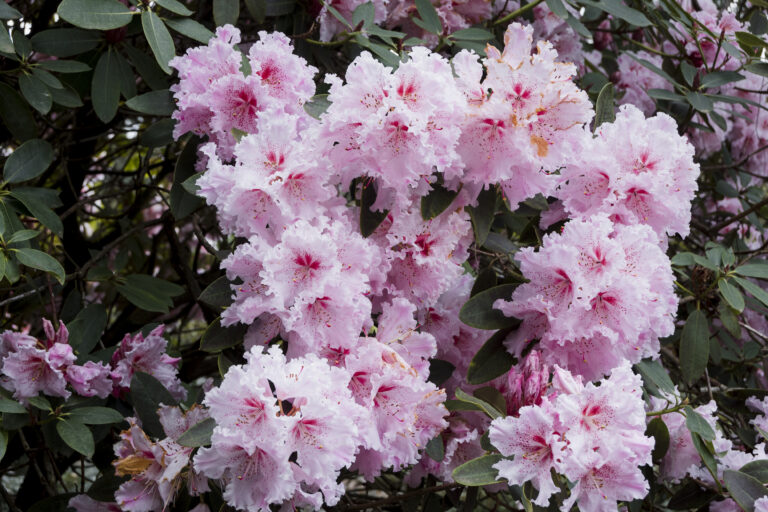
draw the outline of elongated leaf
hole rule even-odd
[[[631,24],[640,27],[644,27],[652,24],[645,15],[639,11],[629,7],[619,0],[603,0],[599,1],[585,0],[580,0],[580,3],[595,7],[606,12]]]
[[[612,123],[615,121],[614,96],[613,84],[609,82],[600,90],[596,103],[596,112],[594,124],[596,130],[602,123]]]
[[[27,411],[25,407],[19,403],[13,400],[4,397],[0,397],[0,413],[25,414]]]
[[[692,432],[697,432],[705,441],[712,441],[715,437],[715,432],[708,422],[698,413],[689,406],[685,406],[684,410],[686,414],[686,427]]]
[[[220,318],[216,318],[208,327],[201,338],[200,349],[206,352],[217,352],[237,345],[243,341],[246,330],[246,326],[240,323],[226,327],[222,327]]]
[[[117,111],[120,95],[120,78],[119,67],[114,50],[110,48],[100,56],[93,74],[91,86],[91,96],[95,112],[101,121],[107,123],[113,119]]]
[[[123,415],[114,409],[106,407],[82,407],[69,411],[69,419],[88,425],[97,425],[119,423],[124,421]]]
[[[44,115],[48,113],[52,106],[52,96],[50,91],[46,85],[38,78],[34,76],[24,74],[19,79],[19,87],[24,97],[33,108]]]
[[[177,19],[169,19],[165,20],[166,25],[175,31],[203,44],[207,44],[214,34],[204,26],[193,19],[185,18],[181,18]]]
[[[768,492],[760,481],[749,475],[740,471],[728,470],[723,471],[723,481],[731,496],[742,509],[747,512],[751,512],[755,510],[754,502],[758,499],[768,496]]]
[[[494,34],[487,30],[479,28],[469,28],[456,31],[451,34],[450,37],[458,40],[477,41],[488,41],[494,39]]]
[[[469,461],[461,465],[454,469],[452,474],[454,481],[463,485],[470,486],[481,486],[495,484],[504,481],[498,477],[498,471],[492,467],[504,458],[498,454],[489,454]]]
[[[37,137],[37,126],[33,116],[26,102],[14,89],[3,83],[0,83],[0,117],[7,128],[18,140],[25,141]]]
[[[133,274],[125,277],[125,282],[116,286],[119,293],[139,308],[150,311],[167,313],[169,309],[173,304],[172,298],[184,293],[184,288],[164,280],[147,275],[139,274]]]
[[[438,13],[430,0],[415,0],[415,4],[420,18],[423,23],[423,28],[432,33],[438,35],[442,34],[443,28]]]
[[[763,484],[768,483],[768,460],[764,459],[750,462],[741,467],[738,471],[749,475],[756,479]]]
[[[226,308],[233,302],[233,293],[229,279],[225,276],[221,276],[202,291],[202,292],[198,298],[199,301],[215,307]]]
[[[192,426],[188,429],[177,439],[177,443],[183,446],[190,447],[194,447],[207,446],[211,444],[211,437],[216,424],[214,418],[208,418]]]
[[[45,197],[38,192],[44,189],[25,187],[17,187],[11,191],[11,196],[20,201],[38,221],[59,237],[63,236],[63,225],[59,216],[48,206],[58,206],[49,201],[40,201]],[[51,193],[56,191],[49,190]]]
[[[436,462],[441,462],[445,457],[445,449],[444,442],[441,435],[439,435],[429,441],[426,446],[426,454]]]
[[[320,119],[323,113],[327,110],[331,103],[328,100],[328,94],[314,95],[310,100],[303,105],[304,109],[308,114],[316,119]]]
[[[172,38],[166,27],[160,18],[153,11],[144,11],[141,15],[141,19],[143,31],[158,64],[165,73],[170,74],[171,70],[168,64],[171,59],[175,56],[175,46]]]
[[[126,106],[132,109],[145,114],[159,116],[170,116],[176,108],[169,90],[158,90],[135,96],[126,101]]]
[[[474,385],[488,382],[508,372],[516,360],[506,349],[503,343],[506,338],[509,334],[509,329],[504,329],[497,332],[487,340],[474,356],[470,362],[467,372],[467,382]]]
[[[463,306],[460,311],[459,316],[460,320],[471,327],[490,330],[501,329],[514,326],[518,324],[519,320],[505,315],[499,310],[493,307],[494,302],[499,299],[510,299],[514,290],[517,285],[503,284],[484,291],[470,298]]]
[[[388,211],[373,211],[369,208],[375,203],[377,197],[376,184],[372,178],[363,178],[361,198],[360,217],[360,229],[363,237],[367,237],[371,235],[387,216]]]
[[[701,311],[696,309],[688,318],[682,332],[680,347],[680,358],[681,370],[684,378],[689,382],[693,382],[699,378],[703,373],[707,365],[709,354],[709,330],[707,316]]]
[[[108,30],[122,27],[130,22],[134,13],[117,0],[64,0],[59,6],[57,12],[61,18],[78,27],[88,29]]]
[[[762,62],[756,62],[758,63],[753,63],[746,66],[746,70],[752,73],[759,75],[768,77],[768,63]]]
[[[154,0],[157,4],[167,10],[179,15],[184,16],[190,16],[193,12],[180,2],[176,0]]]
[[[708,97],[703,94],[694,92],[686,92],[685,96],[691,106],[696,110],[703,112],[709,112],[713,110],[714,106],[712,99]]]
[[[157,411],[161,403],[165,405],[176,405],[177,401],[172,396],[166,388],[154,377],[148,374],[141,372],[136,372],[131,380],[130,391],[131,399],[135,410],[142,423],[143,430],[152,436],[160,438],[164,437],[164,431],[159,421]]]
[[[39,250],[27,248],[21,248],[14,251],[20,263],[30,267],[45,271],[52,274],[62,285],[65,279],[65,271],[61,264],[53,257]]]
[[[87,306],[79,312],[75,318],[67,324],[68,329],[70,334],[69,339],[71,345],[78,355],[83,356],[90,353],[92,349],[96,346],[103,333],[107,323],[107,315],[106,308],[101,304],[95,303]]]
[[[9,183],[17,183],[33,179],[37,177],[48,169],[54,159],[54,152],[52,146],[46,141],[39,139],[32,139],[24,143],[20,146],[9,156],[4,165],[3,174],[3,179]]]
[[[742,80],[746,77],[734,71],[718,71],[707,74],[701,80],[700,88],[702,89],[719,87],[726,84]]]
[[[486,414],[492,419],[494,419],[502,416],[501,412],[493,405],[480,398],[469,395],[460,389],[456,389],[456,400],[471,404]]]
[[[645,92],[652,98],[672,101],[685,101],[685,97],[668,90],[664,89],[649,89]]]
[[[17,19],[22,17],[22,14],[16,9],[7,4],[4,0],[0,0],[0,18],[5,20],[10,19]]]
[[[645,435],[654,438],[655,441],[652,453],[652,460],[656,462],[660,461],[668,451],[670,444],[670,436],[668,428],[665,423],[661,418],[657,417],[650,421],[646,430]]]
[[[43,61],[38,63],[38,67],[51,71],[62,73],[77,73],[86,72],[92,69],[87,64],[74,60],[63,60],[59,60]]]
[[[763,279],[768,279],[768,262],[762,261],[758,262],[755,261],[739,266],[734,269],[734,272],[742,276]]]
[[[49,55],[60,57],[68,57],[80,54],[88,51],[96,47],[101,42],[101,35],[97,32],[71,28],[56,28],[42,31],[32,36],[31,41],[34,50]]]
[[[75,451],[87,457],[93,456],[95,446],[93,436],[89,428],[82,423],[71,419],[65,419],[57,422],[56,429],[59,435],[66,444]]]
[[[435,218],[447,209],[456,197],[459,192],[450,190],[435,182],[432,186],[433,190],[427,195],[422,197],[420,205],[421,213],[423,220],[429,220]]]
[[[767,292],[752,282],[742,278],[734,276],[733,279],[736,282],[746,291],[750,293],[753,297],[759,301],[764,305],[768,307],[768,292]]]
[[[742,312],[745,306],[744,298],[740,291],[726,279],[720,279],[718,282],[718,289],[723,297],[732,308],[738,312]]]
[[[184,188],[183,183],[195,174],[195,164],[197,160],[197,149],[201,139],[194,137],[188,141],[178,158],[174,171],[173,182],[170,194],[170,205],[171,211],[176,219],[180,219],[184,218],[204,205],[204,200],[190,193]]]
[[[478,246],[482,246],[485,242],[494,219],[496,202],[496,191],[495,187],[489,187],[488,189],[481,191],[478,197],[478,205],[475,207],[467,207],[471,220],[475,237],[475,241]]]
[[[240,9],[240,4],[239,0],[213,0],[213,12],[214,20],[217,26],[220,26],[228,24],[236,25],[239,17]]]

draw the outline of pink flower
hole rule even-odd
[[[66,373],[66,378],[68,382],[79,395],[88,397],[93,396],[97,396],[101,398],[105,398],[111,394],[113,389],[113,384],[110,375],[110,368],[103,363],[99,362],[88,361],[83,365],[72,365],[67,368]]]

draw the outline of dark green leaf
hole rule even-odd
[[[266,16],[271,17],[281,16],[291,14],[294,10],[296,2],[295,0],[266,0],[265,13]],[[331,13],[335,11],[338,15],[338,11],[329,4],[326,5]],[[348,26],[348,22],[343,22]],[[344,18],[339,15],[338,17]]]
[[[225,276],[221,276],[207,287],[202,292],[198,298],[199,301],[214,307],[221,308],[226,308],[233,302],[233,293],[229,279]]]
[[[748,65],[745,67],[747,71],[762,76],[768,77],[768,63],[764,62],[757,62]]]
[[[514,326],[518,324],[519,320],[505,315],[498,309],[493,308],[493,303],[499,299],[510,299],[514,290],[517,285],[507,284],[503,284],[484,291],[470,298],[463,306],[460,311],[459,316],[460,320],[471,327],[490,330],[501,329]]]
[[[141,19],[143,31],[158,64],[165,73],[170,74],[171,70],[167,63],[175,56],[175,48],[173,40],[168,30],[159,17],[153,11],[144,11],[141,15]]]
[[[362,21],[363,27],[367,28],[374,25],[375,8],[372,2],[369,1],[359,5],[354,9],[352,19],[352,26],[358,26]]]
[[[371,235],[387,216],[388,212],[372,211],[370,208],[376,201],[377,194],[375,181],[371,178],[363,178],[362,185],[360,216],[360,229],[363,237],[367,237]]]
[[[39,79],[31,75],[24,74],[19,79],[19,87],[23,96],[32,107],[39,112],[44,115],[48,113],[52,106],[52,98],[51,93],[47,86]]]
[[[717,462],[714,456],[714,449],[711,442],[708,442],[702,439],[700,435],[692,432],[691,437],[694,446],[708,470],[713,477],[713,479],[717,479]]]
[[[496,200],[496,190],[494,186],[481,191],[478,197],[478,205],[475,207],[467,207],[471,220],[475,237],[475,241],[478,246],[484,245],[494,219]]]
[[[7,244],[13,244],[11,243],[26,241],[35,238],[40,235],[40,231],[34,230],[24,229],[26,230],[15,231],[6,241]]]
[[[49,401],[43,396],[33,396],[28,399],[29,404],[40,410],[47,411],[53,411],[52,407]]]
[[[706,75],[702,78],[700,86],[701,89],[719,87],[726,84],[742,80],[746,77],[734,71],[716,71],[718,72],[713,72]]]
[[[26,37],[22,31],[18,29],[14,29],[12,33],[12,43],[14,50],[17,55],[23,59],[28,59],[32,52],[32,46],[30,40]],[[5,30],[5,25],[3,25],[3,30]]]
[[[59,217],[49,206],[54,206],[52,203],[40,200],[42,196],[37,192],[44,189],[38,189],[27,187],[17,187],[11,191],[11,196],[20,201],[39,222],[48,228],[59,237],[63,236],[63,224]]]
[[[84,105],[77,92],[69,85],[65,84],[63,89],[55,89],[51,91],[53,102],[59,105],[69,108],[78,108]]]
[[[740,471],[728,470],[723,471],[723,481],[731,496],[742,509],[747,512],[754,512],[754,502],[758,499],[768,496],[768,492],[760,481],[749,475]]]
[[[13,400],[4,397],[0,397],[0,413],[25,414],[27,411],[25,407],[19,403]]]
[[[768,306],[768,293],[754,283],[745,279],[735,276],[732,278],[746,291],[750,293],[754,298],[760,301],[763,305]]]
[[[691,106],[696,110],[703,112],[708,112],[713,110],[714,106],[712,99],[708,97],[703,94],[694,92],[686,92],[685,96]]]
[[[4,0],[0,0],[0,18],[5,20],[10,19],[17,19],[22,17],[22,14],[16,9],[7,4]]]
[[[768,262],[760,260],[753,260],[753,262],[738,266],[734,270],[734,272],[742,276],[763,279],[768,279]]]
[[[178,158],[174,171],[173,182],[170,193],[170,208],[172,213],[176,219],[182,219],[194,212],[204,204],[204,200],[190,193],[184,188],[183,183],[195,174],[195,164],[197,161],[197,150],[200,140],[199,138],[192,138],[187,143]]]
[[[469,461],[461,465],[454,469],[452,474],[454,481],[460,484],[468,486],[481,486],[495,484],[504,481],[498,477],[498,471],[492,467],[504,458],[498,454],[489,454]]]
[[[14,251],[20,263],[29,267],[35,268],[52,274],[62,285],[65,279],[65,271],[61,264],[51,256],[41,251],[28,248],[21,248]]]
[[[188,178],[184,180],[181,184],[184,190],[193,195],[196,195],[198,190],[196,183],[197,179],[203,174],[201,173],[195,173]]]
[[[221,319],[217,318],[207,328],[202,337],[200,344],[200,349],[205,352],[217,352],[237,345],[243,341],[246,329],[245,325],[240,323],[226,327],[221,326]]]
[[[456,197],[459,191],[454,191],[447,189],[438,183],[433,183],[432,189],[428,195],[422,197],[420,205],[421,215],[424,220],[429,220],[435,218],[447,209]]]
[[[71,410],[68,419],[73,420],[88,425],[97,425],[119,423],[124,420],[123,415],[114,409],[106,407],[83,407]]]
[[[101,41],[101,35],[97,32],[83,30],[72,28],[56,28],[42,31],[32,36],[31,40],[33,48],[37,51],[45,54],[60,57],[68,57],[80,54],[88,51],[96,47]]]
[[[141,134],[139,138],[139,143],[143,146],[152,148],[163,147],[173,142],[173,131],[176,123],[174,119],[166,118],[149,125]],[[173,204],[171,209],[173,213]]]
[[[740,291],[726,279],[720,279],[717,284],[719,292],[731,307],[738,312],[742,312],[745,306],[744,298]]]
[[[700,310],[695,310],[688,318],[682,331],[679,354],[682,373],[687,382],[691,383],[695,381],[703,374],[708,362],[709,350],[709,333],[708,320],[705,314]]]
[[[86,72],[92,69],[87,64],[73,60],[63,60],[58,60],[42,61],[36,64],[43,69],[60,73],[77,73]]]
[[[429,364],[429,381],[438,386],[440,386],[451,377],[456,367],[451,363],[447,361],[439,359],[430,359]]]
[[[6,128],[18,139],[23,141],[37,137],[37,126],[33,116],[26,103],[16,91],[4,83],[0,83],[0,116]]]
[[[768,460],[765,459],[761,460],[756,460],[746,464],[739,469],[739,472],[746,474],[754,478],[763,484],[768,483]]]
[[[688,482],[674,494],[668,503],[667,508],[674,510],[696,510],[710,502],[713,498],[717,496],[714,492],[706,489],[702,489],[696,482]]]
[[[303,105],[305,111],[311,116],[316,119],[320,119],[321,115],[327,110],[331,103],[328,100],[328,94],[314,95],[310,100]]]
[[[130,394],[133,405],[138,417],[141,420],[144,431],[150,435],[159,438],[164,438],[164,431],[158,417],[157,412],[160,404],[169,405],[176,405],[177,401],[172,396],[166,388],[154,377],[148,374],[141,372],[136,372],[133,376],[130,387]]]
[[[686,415],[686,427],[692,432],[697,432],[705,441],[712,441],[715,437],[715,432],[708,422],[698,413],[689,406],[685,406],[684,410]]]
[[[748,32],[741,31],[737,31],[735,34],[737,40],[741,45],[752,48],[768,48],[768,43],[762,39]]]
[[[239,0],[213,0],[213,12],[214,20],[217,26],[221,26],[227,24],[236,25],[239,17],[240,7]]]
[[[57,422],[56,429],[59,435],[66,444],[75,451],[87,457],[92,457],[95,447],[92,432],[82,423],[77,421],[65,419]]]
[[[609,82],[599,92],[595,107],[596,111],[594,125],[596,130],[602,123],[612,123],[615,121],[614,96],[613,84]]]
[[[264,23],[266,15],[266,0],[245,0],[246,7],[250,14],[256,22],[260,24]]]
[[[474,406],[479,410],[482,411],[492,419],[494,419],[502,416],[502,413],[493,405],[480,398],[469,395],[460,389],[457,389],[455,393],[456,397],[456,400],[470,404]]]
[[[491,288],[497,285],[498,281],[496,272],[491,266],[480,271],[471,289],[470,296],[471,297],[483,291]]]
[[[9,437],[9,433],[0,429],[0,462],[5,455],[7,448]]]
[[[492,386],[485,386],[474,391],[473,396],[493,406],[495,410],[499,412],[501,416],[505,416],[507,413],[507,407],[505,398],[497,389]]]
[[[598,8],[599,9],[638,27],[644,27],[652,24],[645,15],[638,11],[627,6],[619,0],[603,0],[599,1],[585,0],[580,0],[580,3]]]
[[[156,4],[169,11],[182,16],[190,16],[193,12],[180,2],[176,0],[155,0]]]
[[[106,308],[101,304],[95,303],[89,305],[82,309],[72,321],[67,324],[70,335],[70,344],[79,356],[84,356],[90,353],[93,348],[97,345],[107,325],[107,315]]]
[[[695,76],[698,70],[683,60],[680,64],[680,69],[683,76],[686,82],[689,86],[693,86]]]
[[[182,446],[193,447],[207,446],[211,444],[211,437],[216,424],[214,418],[208,418],[192,426],[183,433],[181,435],[176,442]]]
[[[117,111],[120,95],[120,79],[119,66],[114,50],[110,48],[100,56],[93,74],[91,86],[91,96],[95,112],[102,122],[107,123],[113,119]]]
[[[169,90],[158,90],[136,96],[126,101],[126,106],[134,110],[145,114],[159,116],[170,116],[175,109],[175,104]]]
[[[175,31],[194,40],[203,44],[207,44],[214,34],[204,26],[193,19],[185,18],[178,19],[169,19],[165,20],[166,25]]]
[[[685,101],[685,97],[668,90],[662,89],[649,89],[645,92],[652,98],[672,101]]]
[[[458,40],[481,41],[487,41],[491,40],[495,37],[494,34],[487,30],[480,28],[466,28],[468,29],[463,29],[453,32],[450,37]]]
[[[646,386],[652,385],[661,390],[667,393],[675,393],[675,386],[666,371],[658,360],[644,359],[634,365],[634,369],[640,374]]]
[[[668,451],[670,443],[670,436],[669,431],[664,421],[660,418],[656,417],[649,422],[646,430],[645,435],[654,438],[655,443],[652,455],[652,460],[656,462],[660,461]]]
[[[61,18],[78,27],[88,29],[108,30],[122,27],[130,22],[134,13],[117,0],[64,0],[59,6],[57,12]]]
[[[509,333],[508,328],[497,332],[487,340],[474,356],[470,362],[467,372],[467,382],[474,385],[488,382],[508,372],[516,360],[506,349],[503,343]]]
[[[429,441],[426,446],[426,454],[432,459],[437,462],[442,462],[445,457],[445,451],[444,442],[441,435],[439,435]]]
[[[39,139],[33,139],[27,141],[17,148],[8,158],[5,162],[3,170],[3,179],[8,183],[17,183],[30,180],[37,177],[47,170],[55,158],[54,152],[52,146],[46,141]]]
[[[184,288],[177,285],[161,279],[147,275],[139,274],[132,274],[125,277],[125,282],[116,286],[117,290],[127,299],[139,308],[149,311],[167,313],[169,309],[173,304],[172,298],[184,293]]]
[[[415,0],[415,3],[417,10],[425,29],[430,32],[437,35],[441,35],[443,31],[442,23],[436,10],[430,0]]]

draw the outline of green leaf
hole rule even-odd
[[[753,297],[759,301],[764,305],[768,307],[768,292],[767,292],[752,282],[734,275],[733,280],[735,281],[746,291],[750,293]]]
[[[373,178],[364,177],[362,183],[360,215],[360,229],[363,237],[367,237],[371,235],[386,218],[388,211],[373,211],[369,208],[376,202],[377,193],[376,184]]]
[[[436,217],[446,210],[457,196],[459,191],[448,190],[439,183],[432,183],[432,189],[428,195],[422,197],[420,204],[421,215],[424,220],[429,220]]]
[[[203,173],[195,173],[188,178],[184,180],[181,184],[184,190],[193,195],[196,195],[198,190],[196,183],[197,179],[201,177]]]
[[[53,102],[59,105],[69,108],[78,108],[84,105],[78,94],[71,86],[64,84],[64,88],[51,90]]]
[[[768,279],[768,262],[760,260],[753,260],[753,262],[738,266],[734,270],[734,272],[742,276],[763,279]]]
[[[149,125],[139,136],[139,144],[146,147],[153,148],[163,147],[173,142],[173,132],[176,121],[170,118],[165,118]]]
[[[625,52],[629,57],[636,61],[643,66],[664,78],[670,83],[676,85],[682,86],[667,73],[657,66],[650,62],[644,59],[640,58],[636,56],[630,52]]]
[[[303,105],[305,111],[311,116],[316,119],[320,119],[320,118],[325,112],[332,103],[328,100],[328,94],[314,95],[310,100]]]
[[[415,4],[421,20],[423,23],[423,28],[429,32],[437,35],[441,35],[443,31],[442,24],[435,8],[430,0],[415,0]]]
[[[0,0],[0,18],[5,20],[10,19],[17,19],[22,17],[22,14],[16,9],[7,4],[4,0]]]
[[[697,433],[706,441],[712,441],[715,437],[715,432],[711,426],[702,416],[689,406],[685,406],[684,410],[686,415],[686,426],[689,431]]]
[[[70,344],[79,356],[84,356],[90,353],[93,348],[97,345],[106,327],[108,319],[106,309],[102,304],[95,303],[89,305],[82,309],[72,321],[67,324],[68,329],[70,334],[69,338]]]
[[[679,489],[672,497],[669,501],[666,507],[672,510],[686,510],[684,511],[697,510],[710,502],[718,495],[710,490],[701,488],[696,482],[688,482]]]
[[[708,97],[703,94],[695,92],[686,92],[685,96],[691,106],[696,110],[702,112],[709,112],[713,110],[714,106],[712,99]]]
[[[499,454],[489,454],[469,461],[459,466],[453,470],[452,475],[455,482],[463,485],[472,487],[496,484],[502,481],[498,476],[498,471],[492,467],[504,458]]]
[[[685,101],[685,97],[668,90],[662,89],[648,89],[646,92],[651,98],[664,100],[675,101]]]
[[[53,411],[52,407],[49,401],[43,396],[33,396],[28,399],[28,401],[31,405],[40,410],[47,411]]]
[[[134,409],[142,423],[142,426],[145,432],[154,437],[160,438],[164,437],[164,431],[159,421],[157,411],[161,403],[165,405],[176,405],[177,401],[172,396],[166,388],[154,377],[146,373],[140,372],[136,372],[133,376],[130,387],[130,394]]]
[[[32,48],[30,40],[26,37],[22,31],[18,29],[14,29],[12,33],[12,43],[14,50],[17,55],[23,59],[28,59],[32,52]],[[3,23],[3,30],[5,30],[5,26]]]
[[[719,87],[726,84],[742,80],[746,77],[734,71],[717,71],[708,74],[703,77],[700,84],[700,89],[712,88]]]
[[[40,67],[49,71],[61,73],[79,73],[88,71],[92,68],[85,63],[73,60],[51,60],[49,61],[42,61],[36,64]]]
[[[725,279],[720,279],[717,284],[721,295],[733,309],[740,313],[744,310],[745,304],[744,298],[740,291],[727,280]]]
[[[63,225],[61,220],[57,214],[49,207],[52,203],[40,200],[44,198],[38,191],[47,189],[42,189],[26,187],[17,187],[12,190],[10,195],[22,203],[37,220],[59,237],[63,237]]]
[[[57,12],[61,18],[78,27],[88,29],[106,30],[115,29],[128,24],[132,19],[134,13],[117,0],[64,0],[59,6]]]
[[[240,4],[239,0],[213,0],[213,14],[214,20],[217,26],[221,26],[227,24],[236,25],[239,17],[240,9]]]
[[[759,75],[768,77],[768,63],[764,62],[756,62],[745,66],[745,69],[750,72]]]
[[[478,199],[478,205],[475,207],[467,207],[472,222],[476,245],[481,246],[484,244],[490,230],[495,215],[496,199],[496,188],[492,186],[480,192]]]
[[[459,40],[476,41],[488,41],[494,39],[494,34],[487,30],[480,28],[466,28],[468,29],[463,29],[453,32],[450,36],[451,38]]]
[[[41,81],[45,85],[49,88],[49,93],[51,92],[50,89],[63,89],[63,85],[61,81],[52,74],[42,69],[37,68],[33,68],[32,71],[34,77]]]
[[[493,303],[499,299],[510,299],[514,290],[517,285],[511,284],[503,284],[489,289],[479,293],[468,300],[462,307],[458,316],[462,322],[472,327],[489,330],[501,329],[519,324],[519,320],[515,318],[504,315],[500,310],[493,308]]]
[[[197,160],[197,149],[199,145],[200,139],[195,137],[189,140],[184,147],[176,163],[174,171],[173,182],[170,193],[170,208],[172,213],[176,219],[181,219],[186,217],[204,205],[204,200],[190,193],[184,188],[183,183],[195,174],[195,164]]]
[[[203,290],[197,300],[201,302],[217,308],[226,308],[233,302],[233,293],[229,279],[225,276],[221,276]]]
[[[596,103],[596,112],[594,124],[596,130],[602,123],[612,123],[615,121],[614,96],[613,84],[609,82],[599,92]]]
[[[493,405],[480,398],[469,395],[460,389],[457,389],[455,393],[456,400],[473,405],[476,409],[481,411],[488,415],[492,420],[502,416],[502,413]]]
[[[25,407],[19,403],[15,401],[5,397],[0,397],[0,413],[23,414],[28,413]]]
[[[756,460],[746,464],[739,469],[739,472],[749,475],[756,479],[763,484],[768,483],[768,459],[761,460]]]
[[[735,36],[738,42],[742,45],[752,48],[768,48],[768,43],[762,39],[748,32],[740,31],[735,32]]]
[[[481,384],[492,380],[508,372],[516,360],[506,349],[503,342],[509,334],[509,329],[504,329],[497,332],[487,340],[470,361],[467,372],[467,383],[474,385]]]
[[[92,433],[83,423],[72,420],[65,419],[57,422],[56,429],[59,435],[66,444],[75,451],[87,457],[92,457],[95,447]]]
[[[352,26],[358,26],[362,21],[363,27],[367,28],[374,25],[375,8],[372,2],[368,1],[368,2],[358,5],[354,10],[352,14]]]
[[[52,106],[52,98],[51,93],[44,83],[36,77],[24,74],[19,79],[19,87],[23,96],[32,107],[39,112],[44,115],[48,113]]]
[[[246,329],[245,325],[240,323],[225,327],[222,326],[220,317],[214,320],[207,328],[203,334],[200,344],[200,349],[205,352],[217,352],[237,345],[243,341]]]
[[[644,27],[652,24],[643,13],[627,6],[619,0],[602,0],[598,2],[589,0],[580,0],[579,3],[595,7],[601,10],[625,21],[631,24],[640,27]]]
[[[166,19],[165,24],[173,30],[187,37],[203,44],[207,44],[214,35],[211,31],[204,26],[193,19],[185,18],[178,19]]]
[[[172,73],[168,63],[175,55],[175,48],[173,40],[168,30],[159,17],[153,11],[144,11],[141,15],[142,28],[145,36],[160,68],[167,74]]]
[[[266,0],[265,12],[265,16],[272,17],[287,15],[293,13],[296,4],[296,0]],[[326,4],[330,12],[338,14],[338,11],[329,4]],[[348,26],[348,21],[343,22]],[[340,17],[343,19],[340,14],[336,18]]]
[[[98,46],[102,39],[100,34],[96,32],[72,28],[57,28],[42,31],[32,36],[31,41],[34,50],[49,55],[60,57],[68,57],[87,52]],[[57,61],[43,61],[50,63]],[[42,62],[37,64],[42,66]]]
[[[708,362],[709,352],[709,333],[708,320],[705,314],[700,310],[695,310],[688,318],[682,331],[679,354],[681,369],[683,376],[687,382],[691,383],[695,381],[703,374]]]
[[[14,249],[19,262],[29,267],[38,269],[50,273],[56,278],[59,283],[63,285],[65,278],[65,271],[61,264],[53,257],[39,250],[27,248]]]
[[[123,415],[114,409],[106,407],[82,407],[69,411],[69,415],[68,419],[73,420],[88,425],[98,425],[119,423],[124,420]]]
[[[694,446],[708,470],[713,477],[713,479],[717,479],[717,462],[714,456],[714,449],[711,442],[704,441],[699,434],[692,432],[691,437]]]
[[[718,306],[718,315],[721,321],[731,335],[738,338],[741,336],[741,327],[739,323],[738,318],[732,308],[722,301]]]
[[[166,313],[173,304],[172,298],[180,295],[184,293],[184,288],[159,278],[143,274],[132,274],[125,277],[125,282],[116,286],[117,290],[128,300],[136,306],[144,310],[157,312]]]
[[[486,386],[473,391],[473,396],[483,401],[492,406],[495,410],[499,412],[501,416],[505,416],[507,412],[507,407],[505,398],[497,389],[492,386]]]
[[[3,170],[3,179],[8,183],[17,183],[34,179],[46,171],[53,161],[55,157],[52,146],[46,141],[39,139],[33,139],[25,142],[12,153],[5,162]]]
[[[156,4],[165,9],[176,14],[183,16],[190,16],[193,12],[180,2],[176,0],[155,0]]]
[[[439,435],[429,441],[426,446],[426,454],[432,459],[437,462],[442,462],[445,457],[445,449],[444,442],[441,435]]]
[[[264,23],[266,15],[266,0],[245,0],[246,7],[253,19],[259,24]]]
[[[728,470],[723,471],[723,480],[728,491],[732,499],[746,512],[751,512],[755,510],[754,502],[758,499],[768,496],[768,492],[760,481],[749,475],[740,471]]]
[[[3,459],[6,452],[9,438],[9,433],[3,430],[0,430],[0,462]]]
[[[7,244],[11,244],[16,242],[20,242],[29,240],[39,236],[40,232],[36,230],[23,229],[25,230],[15,231],[6,241]]]
[[[169,90],[158,90],[135,96],[126,101],[126,106],[134,110],[145,114],[159,116],[171,116],[176,107],[171,94]]]
[[[18,139],[23,141],[37,137],[37,126],[33,116],[26,103],[16,91],[4,83],[0,83],[0,116],[6,128]]]
[[[658,417],[654,417],[648,424],[645,435],[654,438],[655,441],[652,453],[652,460],[656,462],[660,461],[668,451],[670,444],[670,436],[668,428],[663,420]]]
[[[181,435],[176,442],[182,446],[193,447],[207,446],[211,444],[211,438],[216,424],[214,418],[208,418],[192,426],[183,433]]]
[[[119,65],[113,49],[109,48],[106,52],[102,53],[98,61],[92,77],[91,88],[91,96],[94,109],[97,116],[105,124],[111,121],[114,117],[117,111],[120,95],[120,80]]]
[[[689,86],[693,86],[694,81],[696,73],[697,73],[697,69],[683,60],[680,64],[680,69],[683,76],[686,82]]]

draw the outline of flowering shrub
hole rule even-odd
[[[765,88],[768,20],[757,3],[532,0],[528,2],[333,1],[314,4],[261,0],[222,0],[194,11],[183,1],[54,0],[0,8],[0,80],[4,167],[0,204],[0,257],[5,325],[0,336],[0,492],[8,509],[97,511],[436,510],[768,510],[768,423],[766,251]]]

